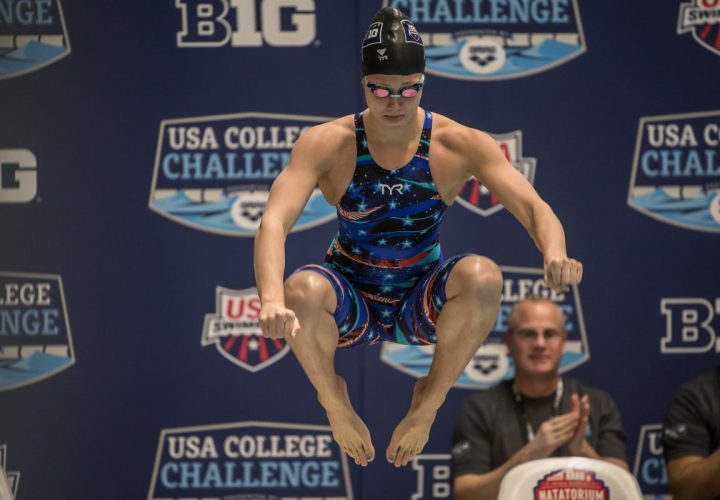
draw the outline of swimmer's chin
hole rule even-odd
[[[406,119],[406,115],[402,114],[404,115],[383,115],[384,120],[389,123],[401,123]]]

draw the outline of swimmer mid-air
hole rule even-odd
[[[424,81],[425,57],[423,43],[412,22],[396,8],[382,8],[371,22],[362,46],[362,71],[367,110],[310,128],[296,142],[288,164],[274,182],[255,241],[255,275],[261,301],[260,326],[265,337],[286,339],[315,388],[340,448],[363,467],[376,455],[368,429],[352,407],[344,380],[334,372],[335,348],[348,348],[383,341],[417,345],[436,345],[430,373],[416,382],[408,412],[394,430],[385,457],[396,466],[407,465],[423,448],[438,410],[449,391],[488,334],[497,317],[503,280],[497,265],[488,258],[470,254],[443,259],[438,235],[443,214],[471,175],[478,179],[525,227],[543,255],[546,283],[556,291],[581,282],[582,264],[567,257],[563,227],[549,206],[542,201],[529,182],[509,162],[491,136],[419,107]],[[328,202],[337,206],[338,230],[321,265],[302,266],[283,283],[285,260],[284,242],[317,184]]]

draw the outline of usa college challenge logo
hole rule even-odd
[[[484,217],[490,216],[504,208],[496,198],[478,180],[473,177],[462,187],[456,199],[459,204]],[[491,134],[505,154],[507,160],[532,184],[534,183],[537,159],[523,156],[522,145],[522,131],[518,130],[505,134]]]
[[[300,135],[310,126],[327,121],[333,118],[262,113],[240,113],[228,115],[166,120],[161,123],[149,205],[150,209],[178,223],[209,232],[233,236],[254,236],[265,208],[271,184],[288,162],[291,150]],[[298,231],[319,225],[336,218],[336,209],[325,201],[319,188],[316,187],[292,231]]]
[[[665,459],[663,455],[662,436],[662,423],[642,425],[640,431],[632,474],[637,478],[645,498],[649,500],[671,500],[673,495],[670,495]]]
[[[7,1],[0,1],[0,79],[18,76],[44,67],[70,54],[71,51],[60,0],[37,0]]]
[[[259,324],[259,316],[261,304],[256,287],[243,290],[234,290],[217,286],[216,293],[216,314],[206,314],[201,344],[205,346],[214,345],[219,353],[225,358],[240,367],[252,372],[256,372],[276,362],[288,353],[289,347],[283,339],[268,339],[262,335]]]
[[[640,121],[628,196],[629,206],[650,217],[675,226],[706,232],[720,232],[720,111],[705,112],[660,116],[643,117]]]
[[[333,440],[331,427],[323,426],[253,421],[162,430],[159,441],[148,500],[172,498],[176,500],[206,498],[273,500],[284,498],[307,498],[341,500],[353,500],[347,457]]]
[[[720,0],[693,0],[692,2],[682,3],[680,7],[677,30],[677,34],[683,34],[691,32],[693,37],[699,44],[717,55],[720,55]]]
[[[506,79],[522,77],[545,71],[574,59],[587,51],[579,11],[576,0],[526,0],[522,2],[511,0],[478,1],[474,0],[427,0],[422,2],[399,0],[385,0],[384,4],[401,10],[412,20],[422,36],[426,47],[426,70],[430,73],[451,78],[481,81]]]
[[[73,346],[61,278],[56,275],[26,274],[0,272],[0,391],[16,388],[43,380],[58,373],[74,364]]]
[[[501,304],[496,322],[483,345],[479,348],[454,385],[454,387],[472,389],[485,389],[514,376],[514,365],[502,340],[502,335],[507,329],[507,320],[513,305],[531,295],[545,297],[562,309],[566,320],[565,328],[568,338],[560,364],[560,372],[565,373],[590,359],[589,349],[578,287],[574,285],[566,292],[556,292],[550,289],[544,281],[542,269],[501,266],[504,280]],[[435,347],[427,346],[405,345],[383,342],[381,352],[381,360],[400,371],[414,377],[426,376],[429,372]]]

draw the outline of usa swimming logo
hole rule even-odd
[[[70,329],[61,277],[57,275],[27,274],[0,272],[0,391],[12,389],[40,381],[55,375],[73,365],[75,361]]]
[[[333,439],[331,428],[327,426],[252,421],[245,422],[167,429],[161,432],[147,500],[163,499],[236,498],[259,500],[273,500],[283,498],[336,500],[353,498],[347,459]]]
[[[0,498],[16,498],[21,474],[17,471],[8,471],[7,467],[8,460],[7,445],[4,444],[0,446]]]
[[[493,196],[486,187],[481,184],[476,178],[471,177],[460,190],[456,200],[459,204],[482,216],[486,217],[498,212],[503,208],[498,199]],[[516,169],[532,184],[534,183],[537,159],[523,156],[522,145],[522,131],[518,130],[505,134],[491,134],[503,151],[508,162]]]
[[[663,453],[662,438],[662,423],[643,425],[640,430],[633,470],[633,474],[637,479],[646,500],[672,500],[669,489],[666,465]]]
[[[233,236],[252,237],[259,226],[269,194],[270,185],[288,163],[291,150],[300,135],[313,125],[327,121],[332,118],[261,113],[239,113],[226,115],[166,120],[161,122],[149,205],[150,209],[178,223],[207,232]],[[292,231],[298,231],[316,226],[335,219],[337,210],[325,201],[319,188],[316,187]]]
[[[71,50],[60,0],[0,0],[0,79],[10,78],[34,71],[53,63],[70,54]]]
[[[574,285],[566,292],[555,292],[544,282],[542,269],[505,266],[500,266],[504,279],[501,302],[497,319],[485,342],[478,350],[455,383],[453,387],[469,389],[486,389],[514,376],[514,364],[502,340],[502,335],[507,329],[507,320],[513,305],[531,295],[547,298],[558,306],[565,315],[565,329],[568,335],[565,350],[560,361],[560,372],[565,373],[584,363],[590,359],[590,355],[584,319],[578,287]],[[428,374],[433,357],[435,346],[400,345],[389,342],[383,342],[381,352],[381,361],[408,375],[419,378]]]
[[[677,29],[677,34],[684,34],[690,32],[697,43],[719,56],[720,54],[720,0],[693,0],[692,2],[682,3],[680,6]]]
[[[216,314],[206,314],[201,344],[205,346],[214,345],[219,353],[226,359],[240,367],[252,372],[256,372],[276,362],[288,353],[290,347],[281,339],[272,339],[266,338],[262,335],[259,324],[260,300],[256,288],[237,290],[220,287],[216,287]]]
[[[180,9],[182,29],[177,33],[177,47],[200,47],[209,48],[229,45],[233,47],[246,47],[275,46],[294,47],[307,46],[316,40],[316,23],[315,0],[175,0],[175,8]]]
[[[491,1],[469,0],[427,0],[423,1],[393,0],[384,0],[383,5],[398,8],[412,20],[422,36],[426,47],[426,72],[450,78],[480,81],[499,80],[523,77],[545,71],[565,63],[583,54],[587,50],[577,0],[495,0]]]
[[[36,198],[38,188],[37,169],[37,160],[35,156],[31,151],[24,149],[0,149],[0,203],[26,203],[31,201]]]
[[[640,121],[628,196],[629,206],[648,216],[669,224],[688,229],[707,232],[720,232],[720,110],[696,113],[643,117]]]

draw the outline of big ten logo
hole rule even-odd
[[[720,298],[716,298],[714,304],[710,300],[703,298],[663,298],[660,303],[660,310],[666,320],[666,332],[661,341],[661,353],[693,353],[720,352],[720,341],[716,333],[716,328],[720,328],[720,323],[716,315],[720,314]]]
[[[417,473],[417,491],[411,496],[411,500],[423,500],[430,499],[451,498],[452,488],[451,486],[452,480],[450,468],[450,462],[451,456],[448,454],[430,454],[426,455],[420,455],[413,460],[412,467]]]
[[[243,290],[236,290],[220,287],[216,287],[216,312],[205,316],[201,345],[205,346],[214,345],[217,351],[227,360],[242,368],[254,373],[278,361],[289,352],[289,347],[283,339],[272,339],[266,338],[262,335],[259,324],[259,316],[261,305],[256,287]]]
[[[33,200],[37,193],[37,160],[35,156],[31,151],[24,149],[0,149],[0,203],[26,203]]]
[[[315,0],[175,0],[175,6],[181,11],[182,23],[182,30],[177,33],[177,47],[216,47],[228,45],[235,47],[285,46],[307,46],[315,40],[316,36]]]
[[[663,454],[662,437],[662,424],[648,424],[641,427],[633,469],[633,473],[638,480],[646,499],[657,499],[670,498],[666,465]]]

